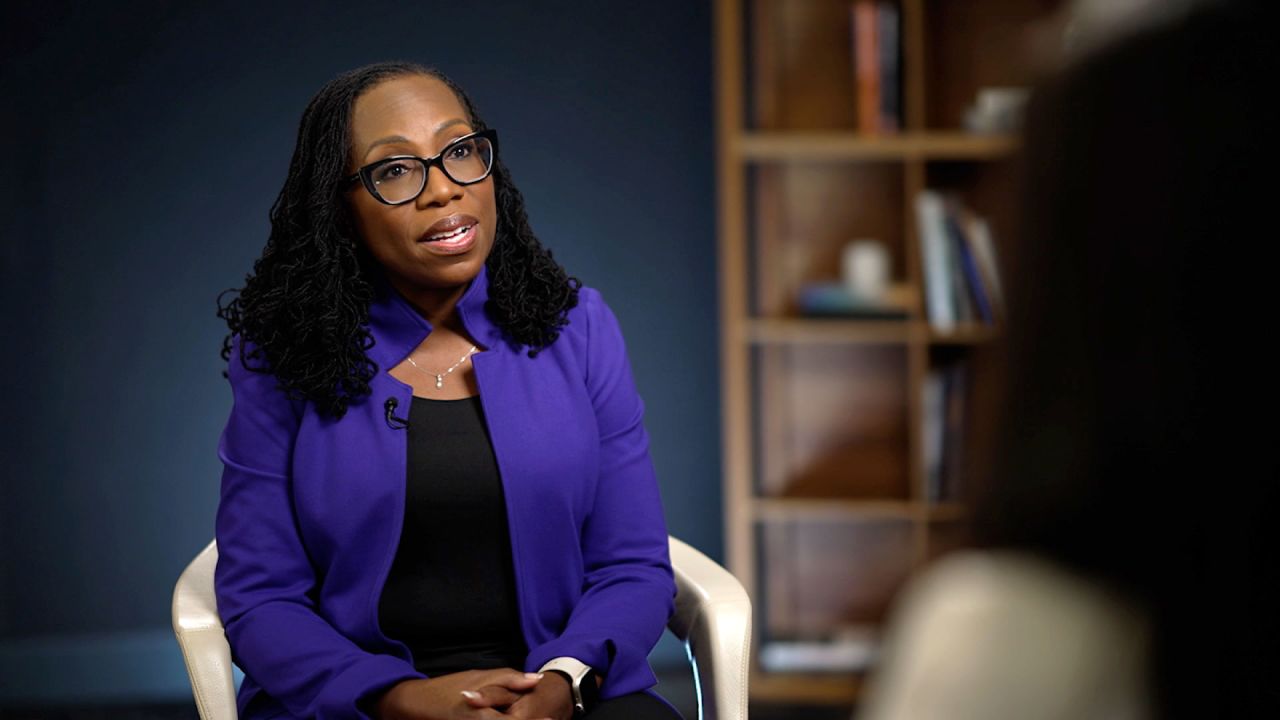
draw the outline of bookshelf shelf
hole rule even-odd
[[[857,500],[841,498],[772,498],[753,501],[752,506],[757,518],[763,521],[792,521],[816,518],[843,519],[886,518],[891,519],[914,520],[919,518],[923,509],[918,503],[892,500]]]
[[[958,132],[912,132],[895,135],[867,136],[851,132],[745,132],[734,149],[743,159],[760,162],[799,161],[876,161],[916,160],[925,161],[963,160],[979,161],[1007,158],[1018,148],[1016,138],[1005,135],[979,135]]]
[[[953,521],[968,519],[968,509],[960,503],[938,503],[928,507],[927,515],[929,520],[934,521]]]
[[[905,344],[925,331],[919,322],[895,320],[864,320],[789,318],[773,319],[753,319],[747,323],[749,341],[756,344]]]
[[[977,345],[987,343],[999,337],[998,330],[989,326],[979,325],[968,325],[945,331],[931,329],[927,330],[929,343],[935,345]]]
[[[874,637],[896,590],[925,564],[965,542],[968,511],[958,500],[984,470],[966,446],[969,399],[983,380],[970,361],[999,336],[999,328],[974,321],[1000,319],[1000,244],[1013,235],[1008,199],[1019,142],[1013,135],[967,133],[983,91],[1026,85],[1025,26],[1044,17],[1053,3],[1032,0],[715,0],[717,177],[723,472],[727,565],[752,595],[756,611],[750,694],[754,702],[853,704],[861,691],[861,675],[844,672],[766,672],[760,662],[761,647],[786,651],[788,641],[832,637],[848,627],[870,628]],[[842,251],[855,239],[876,239],[889,256],[892,316],[816,317],[805,312],[855,312],[857,306],[823,301],[823,287],[840,280]],[[867,17],[875,18],[876,37],[891,37],[876,72],[862,73],[856,38],[866,38]],[[936,198],[934,215],[921,212],[922,198]],[[867,91],[877,81],[889,92]]]
[[[751,698],[768,702],[795,702],[829,704],[847,704],[856,701],[863,683],[863,675],[847,673],[801,674],[756,672],[750,676]]]
[[[949,346],[981,345],[999,338],[999,330],[989,326],[974,324],[943,331],[933,329],[925,322],[917,320],[861,320],[794,318],[760,318],[745,322],[745,341],[756,345],[779,344],[902,344],[922,342],[938,346]]]

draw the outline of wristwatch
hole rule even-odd
[[[555,672],[565,677],[570,684],[574,706],[574,718],[581,718],[595,707],[599,699],[599,688],[596,674],[591,667],[574,658],[565,656],[552,659],[539,668],[539,672]]]

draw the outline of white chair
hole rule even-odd
[[[667,627],[684,643],[694,669],[700,715],[701,720],[747,720],[748,664],[752,616],[750,601],[741,584],[728,571],[692,547],[675,538],[670,538],[670,554],[677,587],[676,610]],[[195,700],[201,720],[236,720],[237,716],[230,650],[217,610],[213,582],[217,555],[216,540],[201,551],[182,573],[175,587],[171,617],[192,685]]]

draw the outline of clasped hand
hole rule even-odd
[[[522,720],[569,720],[572,715],[572,700],[568,682],[557,673],[525,673],[509,668],[491,670],[472,670],[430,678],[402,681],[383,694],[377,702],[377,715],[382,720],[494,720],[502,718],[518,718]]]

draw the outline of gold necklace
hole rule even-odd
[[[442,388],[444,377],[450,374],[460,365],[470,357],[470,355],[477,351],[477,347],[473,344],[468,352],[450,368],[442,373],[431,373],[418,366],[411,356],[406,357],[410,364],[420,371],[435,378],[435,382],[436,388]]]

